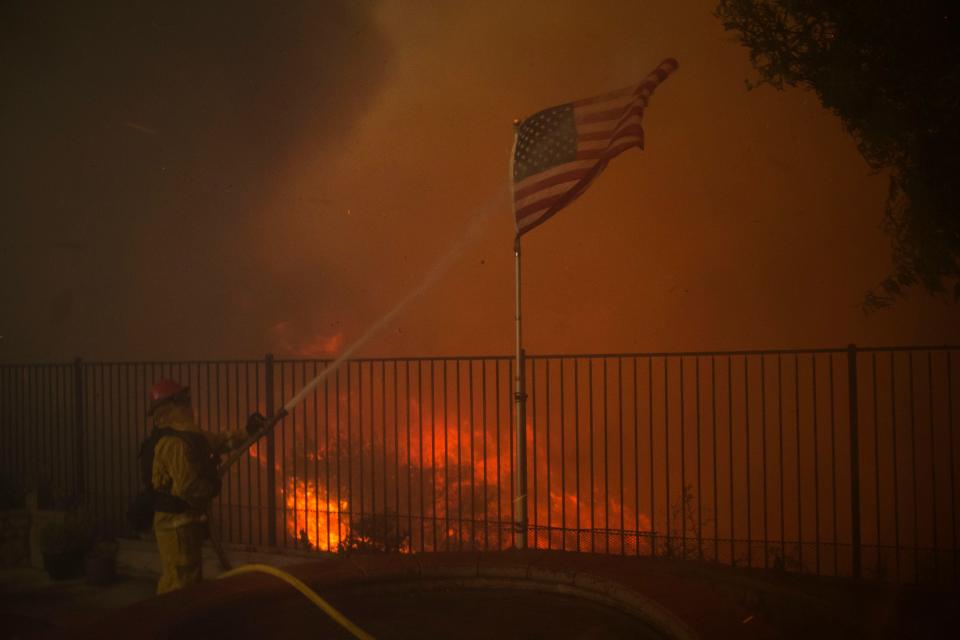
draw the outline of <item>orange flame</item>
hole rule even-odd
[[[462,416],[455,418],[425,412],[411,399],[409,420],[401,430],[396,454],[399,464],[408,461],[412,470],[418,468],[429,479],[423,489],[428,499],[423,503],[424,513],[412,515],[413,520],[432,519],[435,533],[424,531],[426,545],[438,548],[455,543],[493,545],[511,543],[510,534],[488,529],[479,521],[512,520],[513,496],[507,496],[511,482],[512,463],[508,458],[510,433],[491,431],[475,432],[471,419]],[[595,520],[596,526],[606,531],[595,536],[608,536],[610,549],[623,547],[626,552],[649,550],[649,537],[630,535],[635,528],[642,534],[652,529],[649,517],[615,495],[596,502],[560,492],[562,470],[556,464],[549,468],[550,476],[545,499],[537,501],[534,512],[529,513],[529,522],[540,527],[550,524],[552,532],[529,536],[529,545],[538,548],[558,547],[565,538],[567,546],[581,535],[571,528],[561,533],[560,528],[573,526],[572,514],[580,513],[580,522]],[[286,531],[299,545],[317,550],[334,551],[351,535],[351,521],[345,513],[350,505],[346,499],[338,501],[327,494],[327,487],[299,479],[287,478],[280,492],[286,506]],[[532,422],[527,429],[528,451],[538,468],[530,470],[543,481],[547,476],[547,459],[544,440],[538,440],[535,455]],[[477,525],[450,526],[462,516],[466,518],[468,508],[472,517],[477,519]],[[322,452],[306,453],[308,460],[317,460]],[[459,513],[461,499],[469,506]],[[408,540],[400,551],[410,551]],[[407,514],[397,518],[405,523]],[[402,528],[417,528],[412,523]],[[594,519],[589,518],[592,504]]]
[[[349,534],[349,519],[342,514],[349,506],[347,500],[341,500],[338,505],[336,500],[329,499],[323,487],[318,487],[314,482],[288,479],[286,494],[286,530],[299,544],[315,550],[335,551],[340,542]]]

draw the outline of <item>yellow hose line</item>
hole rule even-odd
[[[372,636],[358,627],[313,591],[303,582],[287,573],[269,565],[259,564],[248,564],[236,568],[219,575],[220,579],[244,573],[259,572],[272,575],[284,581],[296,589],[359,640],[375,640]]]

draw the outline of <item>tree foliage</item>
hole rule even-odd
[[[889,170],[889,190],[883,226],[892,243],[893,271],[865,296],[864,305],[868,310],[891,305],[907,288],[920,284],[933,295],[946,294],[952,286],[954,300],[960,300],[960,221],[957,182],[960,177],[960,135],[957,118],[960,101],[960,13],[956,9],[956,0],[720,0],[715,12],[726,30],[737,33],[760,77],[748,86],[767,84],[777,88],[800,87],[814,91],[824,107],[837,114],[873,170]]]

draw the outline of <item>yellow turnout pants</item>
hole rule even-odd
[[[157,594],[179,589],[202,580],[202,543],[206,534],[205,523],[190,523],[170,529],[155,529],[162,567],[162,572],[157,588]]]

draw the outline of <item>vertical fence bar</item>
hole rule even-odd
[[[359,361],[357,365],[357,413],[358,435],[357,451],[359,490],[359,521],[367,522],[366,517],[370,517],[369,522],[373,523],[373,516],[374,508],[372,503],[369,511],[366,510],[367,500],[364,430],[364,402],[365,398],[364,391],[364,369],[367,364],[369,368],[369,374],[368,379],[371,386],[367,395],[371,400],[373,395],[372,382],[372,362]],[[371,433],[370,446],[373,446],[372,432],[373,428],[373,415],[368,405],[367,419],[370,423]],[[372,526],[369,531],[374,532]],[[373,473],[372,467],[369,472]]]
[[[603,374],[602,378],[603,390],[603,458],[604,492],[603,500],[604,510],[604,528],[606,532],[604,536],[605,544],[605,552],[609,553],[610,549],[609,494],[609,431],[608,408],[608,363],[606,358],[602,358],[601,363],[603,367]]]
[[[503,489],[500,485],[502,476],[501,471],[500,448],[502,444],[500,432],[500,422],[502,418],[500,404],[500,363],[498,359],[494,373],[494,381],[497,417],[497,549],[503,549],[503,536],[504,532],[503,519]],[[446,396],[444,396],[443,415],[445,425],[447,413]],[[447,429],[444,425],[443,433],[444,441],[444,450],[446,450]],[[510,393],[510,379],[508,375],[507,380],[507,393]],[[446,453],[444,453],[444,469],[446,469]],[[444,372],[446,372],[446,364],[444,364]],[[508,401],[507,406],[511,406]]]
[[[955,496],[956,482],[955,484],[954,449],[953,413],[952,355],[949,350],[945,354],[946,360],[947,414],[950,490],[951,518],[952,579],[956,582],[958,575],[958,553],[956,529],[957,514]]]
[[[837,492],[836,469],[836,423],[834,372],[834,354],[830,353],[828,357],[829,367],[829,391],[830,425],[831,463],[831,478],[830,482],[832,494],[832,527],[833,563],[834,575],[839,575],[838,560],[839,562],[837,527]]]
[[[595,503],[594,445],[594,432],[593,425],[594,421],[593,394],[593,358],[587,359],[588,371],[588,428],[590,495],[590,548],[591,552],[595,552],[595,514],[596,510]]]
[[[136,491],[137,485],[135,481],[131,483],[135,459],[132,454],[134,453],[133,449],[136,445],[136,435],[133,429],[132,410],[131,371],[135,372],[135,367],[129,363],[124,363],[124,385],[125,413],[123,422],[122,433],[124,437],[124,459],[126,463],[123,469],[122,483],[124,491],[121,506],[125,505]]]
[[[395,496],[396,522],[398,537],[402,540],[406,536],[401,532],[402,524],[401,516],[400,469],[400,453],[399,423],[400,419],[399,406],[399,381],[398,362],[394,359],[392,368],[393,398],[394,438]],[[408,541],[408,548],[412,549]]]
[[[816,575],[820,576],[820,502],[819,479],[819,449],[817,387],[816,362],[816,355],[811,353],[811,381],[812,391],[813,431],[814,477],[815,549],[815,559]]]
[[[353,468],[352,425],[353,420],[352,403],[352,362],[347,360],[345,373],[346,379],[345,399],[346,405],[346,472],[347,494],[347,515],[348,525],[354,524],[353,518],[355,505],[353,499]]]
[[[108,427],[106,419],[107,409],[107,398],[106,389],[107,385],[106,374],[106,364],[100,363],[97,367],[97,383],[98,401],[96,405],[98,409],[96,422],[98,439],[97,446],[97,460],[96,467],[98,471],[97,475],[98,513],[99,518],[105,518],[109,507],[107,493],[107,475],[108,471],[106,461],[107,431]]]
[[[297,414],[293,412],[288,423],[290,430],[289,436],[284,424],[280,426],[280,473],[279,477],[281,484],[280,490],[283,498],[280,502],[280,531],[283,538],[282,547],[286,549],[292,539],[294,547],[298,546],[299,534],[299,527],[297,503],[296,432]],[[278,398],[282,404],[287,395],[286,378],[286,373],[289,369],[291,386],[295,385],[295,367],[293,362],[281,363],[279,370],[279,383]],[[288,527],[289,518],[288,508],[293,510],[293,529],[291,537]],[[292,469],[288,477],[287,462],[289,458]],[[292,505],[288,504],[291,494],[293,498]]]
[[[468,370],[467,383],[470,387],[470,524],[470,543],[474,548],[478,546],[477,539],[477,485],[476,460],[477,426],[473,398],[476,387],[473,381],[473,360],[467,360]],[[534,389],[533,416],[533,522],[534,526],[533,543],[535,549],[537,545],[537,415],[536,390],[537,385],[536,372],[537,360],[530,360],[530,366],[534,371],[534,377],[531,385]],[[479,403],[483,404],[482,396]]]
[[[83,362],[82,358],[78,357],[74,360],[73,370],[74,378],[74,409],[75,431],[75,459],[77,492],[79,496],[84,496],[86,488],[85,486],[84,445],[85,434],[84,379]]]
[[[913,361],[913,353],[911,350],[908,354],[908,367],[910,430],[911,452],[912,491],[913,501],[913,535],[914,573],[915,582],[920,583],[920,553],[919,510],[920,504],[918,486],[917,453],[915,414],[915,388]]]
[[[777,353],[777,385],[778,407],[778,435],[779,457],[779,504],[780,526],[780,557],[785,561],[787,557],[785,543],[785,495],[784,484],[785,480],[784,463],[784,452],[783,409],[782,364],[781,354]]]
[[[679,362],[679,395],[680,423],[679,427],[680,451],[680,527],[681,534],[680,541],[680,552],[682,558],[686,558],[686,548],[687,492],[685,469],[685,401],[684,390],[685,386],[684,375],[684,358],[680,355]]]
[[[641,511],[640,504],[640,481],[639,477],[640,469],[639,426],[638,391],[637,364],[637,356],[631,357],[632,363],[633,395],[634,441],[634,452],[635,516],[635,529],[637,533],[635,540],[635,555],[640,556],[640,515]],[[562,430],[561,432],[561,449],[563,445]],[[561,370],[561,381],[562,379],[562,368]],[[565,490],[563,493],[565,497]]]
[[[665,480],[665,534],[668,554],[673,548],[673,533],[671,525],[670,500],[670,467],[669,444],[669,382],[668,359],[665,355],[663,359],[664,365],[663,373],[664,383],[664,454]]]
[[[410,539],[410,550],[414,552],[413,531],[412,475],[413,474],[411,462],[411,436],[410,413],[411,400],[410,395],[410,362],[406,361],[404,368],[405,384],[404,383],[405,403],[406,448],[407,502],[407,521]]]
[[[768,558],[769,554],[768,507],[767,462],[767,443],[766,402],[766,378],[765,357],[762,353],[760,357],[761,397],[761,461],[762,479],[761,484],[763,524],[763,560],[764,570],[769,568]]]
[[[859,423],[857,349],[855,344],[850,344],[847,351],[848,365],[849,431],[850,450],[851,532],[852,574],[854,579],[860,579],[862,575],[861,564],[861,520],[859,467],[860,463],[859,446]],[[879,509],[879,500],[876,508]]]
[[[871,380],[873,419],[874,457],[875,507],[876,547],[877,575],[880,576],[883,563],[882,551],[881,518],[880,461],[879,408],[877,374],[877,363],[876,352],[871,352]]]
[[[714,552],[714,561],[719,563],[719,545],[720,541],[719,526],[719,517],[718,498],[719,494],[718,483],[717,460],[717,431],[716,427],[717,423],[716,418],[717,411],[716,404],[716,372],[714,356],[710,355],[711,381],[711,417],[712,439],[712,464],[713,486],[713,514]]]
[[[575,486],[576,506],[575,521],[577,546],[575,550],[580,552],[581,520],[580,472],[580,441],[579,426],[580,422],[579,409],[579,398],[580,394],[579,383],[579,363],[577,358],[573,358],[574,372],[574,434],[575,440],[574,444],[575,452]]]
[[[749,368],[748,357],[744,356],[743,364],[744,368],[744,415],[746,468],[746,504],[747,526],[747,567],[753,568],[752,555],[753,542],[752,539],[752,511],[751,488],[750,443],[750,412],[749,389]]]
[[[121,434],[123,430],[121,415],[122,411],[122,402],[120,390],[121,366],[118,362],[112,366],[112,381],[111,390],[116,396],[111,404],[111,439],[114,444],[111,477],[112,492],[111,501],[111,533],[115,533],[119,524],[122,500],[122,461],[125,455],[122,445]]]
[[[619,446],[619,489],[620,511],[620,538],[621,554],[625,553],[624,514],[626,503],[624,492],[624,461],[623,446],[624,442],[623,419],[623,393],[622,358],[617,357],[618,406]]]
[[[794,387],[795,409],[796,476],[797,486],[797,519],[798,563],[802,568],[803,564],[803,531],[802,524],[803,520],[802,499],[801,443],[800,415],[799,354],[794,354]]]
[[[455,380],[457,431],[457,464],[456,468],[457,472],[457,546],[458,550],[462,550],[463,546],[463,508],[462,491],[463,477],[462,454],[462,418],[460,360],[455,361],[456,370]],[[517,523],[521,522],[517,519]]]
[[[653,422],[653,366],[652,357],[648,357],[648,433],[649,447],[648,451],[649,455],[649,486],[651,530],[653,533],[650,544],[650,556],[655,555],[656,551],[656,519],[654,482],[655,478],[654,465],[654,445]]]
[[[423,418],[422,361],[417,361],[417,403],[418,425],[418,454],[419,476],[418,483],[419,505],[420,527],[420,543],[421,551],[425,551],[425,520],[426,516],[424,496],[424,465],[425,467],[423,452]],[[471,463],[471,470],[473,466]]]
[[[443,474],[444,524],[445,549],[449,551],[451,542],[450,537],[450,483],[449,478],[450,456],[449,451],[448,398],[449,392],[447,371],[448,363],[445,359],[442,363],[443,368],[441,378],[442,392],[443,436],[443,448],[444,452],[443,463]],[[498,495],[498,515],[500,512],[500,504]]]
[[[895,361],[894,352],[891,351],[889,359],[890,377],[891,416],[892,466],[894,506],[894,541],[896,576],[898,583],[901,577],[900,517],[899,512],[899,495],[897,445],[896,385]]]
[[[515,494],[515,460],[514,453],[516,421],[514,417],[513,408],[517,406],[516,397],[510,393],[511,385],[514,381],[514,360],[508,360],[506,365],[507,371],[506,385],[508,390],[508,404],[511,408],[509,409],[507,425],[507,447],[508,453],[507,466],[508,486],[509,490],[507,500],[508,510],[511,520],[511,528],[507,531],[511,541],[510,547],[515,547],[518,534],[514,517],[516,492]]]
[[[437,552],[438,548],[438,543],[437,530],[439,521],[437,517],[437,459],[436,436],[436,386],[435,361],[430,359],[430,422],[431,444],[431,483],[432,491],[431,514],[432,550]],[[486,483],[483,490],[486,496]]]
[[[501,470],[501,416],[500,393],[500,361],[495,359],[494,364],[495,409],[496,449],[496,462],[495,466],[497,482],[497,550],[503,549],[502,503]],[[446,406],[444,403],[444,424],[446,424]],[[446,443],[445,450],[444,468],[446,469]],[[446,442],[446,426],[444,430],[445,444]]]
[[[552,550],[552,506],[550,498],[551,475],[550,452],[550,415],[551,411],[550,392],[550,359],[544,360],[545,366],[545,445],[546,453],[545,457],[546,475],[545,473],[547,521],[546,525],[547,537],[547,548]]]
[[[384,539],[387,544],[391,543],[389,532],[389,521],[390,523],[388,498],[389,490],[388,480],[389,476],[388,470],[389,470],[387,455],[388,448],[387,443],[387,402],[386,361],[382,361],[380,369],[381,373],[381,425],[382,431],[381,435],[383,487],[383,519]]]
[[[276,501],[276,447],[275,428],[266,435],[267,445],[267,469],[266,473],[267,487],[267,544],[272,547],[277,546],[276,529],[277,508]],[[274,390],[274,355],[267,353],[264,360],[265,375],[264,380],[265,406],[266,416],[273,416],[275,403]]]
[[[245,461],[247,485],[247,505],[246,514],[247,522],[245,543],[250,545],[254,544],[253,528],[254,524],[254,514],[253,505],[254,501],[253,480],[253,470],[252,456],[248,454]],[[250,391],[251,393],[250,378],[250,367],[249,363],[244,363],[244,406],[247,413],[251,413]],[[258,411],[260,407],[255,407],[252,411]]]
[[[312,542],[310,539],[310,526],[309,479],[310,457],[313,456],[316,462],[317,450],[315,444],[311,452],[308,442],[308,428],[311,404],[304,404],[303,409],[302,427],[303,465],[303,486],[304,508],[303,515],[304,529],[307,533],[305,545],[308,550],[311,544],[316,545],[316,533]],[[303,360],[300,364],[301,381],[299,387],[294,384],[293,391],[307,384],[307,362]],[[314,485],[315,506],[314,511],[314,531],[316,531],[316,503],[318,491]],[[316,406],[314,397],[313,409],[315,412]],[[239,406],[238,408],[238,419],[239,417]],[[314,369],[317,367],[314,362]]]
[[[735,539],[734,481],[733,448],[733,387],[732,356],[727,355],[727,372],[728,436],[728,461],[729,483],[729,504],[731,565],[735,567],[737,563],[736,556]]]
[[[703,495],[702,488],[701,457],[701,418],[700,395],[700,358],[699,355],[695,357],[695,396],[696,452],[697,504],[697,522],[696,526],[697,548],[697,558],[701,560],[703,555],[702,542],[702,499]]]
[[[932,521],[932,545],[934,580],[939,580],[939,550],[938,527],[937,500],[936,461],[936,446],[934,426],[934,408],[933,385],[932,352],[927,351],[927,371],[928,405],[930,436],[930,447],[931,451],[930,462]]]

